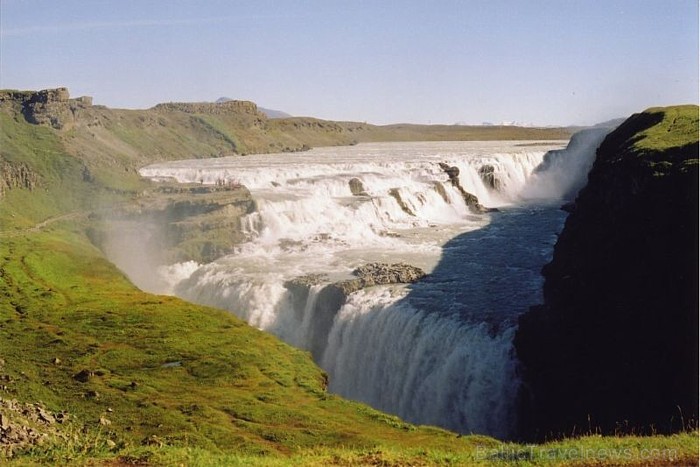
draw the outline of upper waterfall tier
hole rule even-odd
[[[477,227],[485,222],[483,216],[473,216],[463,198],[464,191],[476,196],[482,205],[492,208],[518,202],[532,172],[542,161],[547,149],[560,148],[562,143],[544,146],[521,145],[516,142],[459,142],[455,143],[404,143],[363,145],[344,148],[320,148],[301,154],[262,155],[204,160],[183,161],[147,166],[140,171],[143,176],[155,179],[174,179],[180,182],[211,184],[240,183],[249,188],[257,204],[257,212],[245,217],[243,227],[259,254],[315,250],[325,254],[328,246],[334,244],[333,250],[372,246],[386,250],[403,249],[414,252],[434,247],[436,233],[442,243],[459,230]],[[453,184],[439,163],[458,168],[460,188]],[[430,240],[425,240],[424,229],[431,229]]]

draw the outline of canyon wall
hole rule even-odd
[[[544,438],[577,433],[674,432],[698,417],[698,109],[697,105],[650,109],[631,117],[606,137],[599,149],[585,189],[580,192],[555,247],[553,259],[544,269],[544,302],[522,316],[515,341],[525,383],[522,393],[521,433],[526,437]]]

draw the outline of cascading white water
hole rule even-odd
[[[178,162],[149,166],[140,171],[144,177],[210,184],[223,180],[239,182],[249,188],[259,208],[243,220],[250,239],[233,254],[193,270],[192,264],[164,268],[176,294],[193,301],[229,309],[256,327],[273,333],[295,346],[311,350],[318,363],[330,374],[330,390],[416,422],[443,426],[461,432],[479,432],[505,438],[513,434],[515,396],[518,388],[511,342],[514,314],[537,302],[540,284],[539,269],[546,261],[562,218],[556,211],[547,223],[535,220],[539,208],[531,206],[512,215],[509,206],[520,205],[532,171],[541,163],[546,150],[563,145],[529,147],[515,142],[461,142],[457,143],[393,143],[317,149],[301,154],[266,155]],[[322,284],[302,290],[288,286],[287,281],[308,274],[326,274],[329,281],[345,279],[356,266],[373,261],[390,262],[405,261],[433,273],[428,279],[412,286],[383,286],[356,292],[343,304],[324,293]],[[439,162],[460,168],[460,185],[487,207],[504,207],[502,213],[476,215],[470,212],[457,189],[451,185]],[[508,222],[515,219],[541,226],[530,241],[536,243],[513,252],[503,245],[517,245],[529,231],[508,240]],[[478,170],[489,165],[500,186],[496,191],[483,180]],[[365,195],[353,196],[349,185],[352,178],[360,179]],[[507,285],[516,280],[527,283],[524,295]],[[501,239],[487,252],[478,249],[495,239]]]
[[[462,432],[486,433],[499,437],[507,437],[512,434],[516,399],[515,362],[511,355],[512,327],[495,335],[491,334],[487,323],[464,322],[456,317],[417,309],[405,300],[397,300],[390,290],[372,289],[354,293],[336,317],[321,364],[330,374],[330,390],[368,403],[381,410],[399,414],[410,421],[435,425]]]

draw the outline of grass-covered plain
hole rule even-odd
[[[42,444],[9,450],[0,448],[0,462],[15,465],[132,465],[548,465],[573,464],[687,465],[698,462],[698,432],[645,438],[586,436],[535,446],[505,443],[483,436],[462,436],[432,427],[420,427],[328,393],[324,374],[307,354],[249,326],[229,313],[139,291],[93,246],[85,232],[93,225],[90,214],[137,196],[144,187],[132,168],[152,159],[181,156],[197,149],[211,155],[237,142],[225,122],[180,115],[141,120],[144,115],[111,113],[100,109],[103,124],[93,127],[80,127],[64,132],[26,123],[20,115],[0,111],[0,157],[12,165],[24,164],[38,177],[35,189],[9,188],[0,203],[0,399],[43,404],[49,412],[67,412],[67,421],[53,424],[53,431]],[[14,413],[2,411],[3,420],[13,422]]]

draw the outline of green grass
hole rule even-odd
[[[80,203],[78,200],[91,199],[87,192],[88,188],[81,181],[82,166],[79,161],[66,154],[55,132],[48,128],[19,122],[14,118],[0,111],[0,156],[11,164],[24,165],[38,176],[37,186],[31,197],[27,196],[27,190],[8,190],[5,199],[0,204],[0,224],[6,229],[11,225],[26,227],[52,216],[68,211]]]
[[[223,125],[222,122],[210,115],[199,115],[192,118],[203,126],[205,130],[212,133],[213,137],[222,139],[226,144],[230,145],[230,149],[231,153],[240,152],[245,148],[241,148],[234,135],[230,134],[230,130]]]
[[[56,225],[48,231],[5,241],[0,248],[0,294],[3,298],[0,313],[0,354],[6,360],[2,372],[10,377],[9,395],[25,401],[43,400],[52,411],[66,410],[94,436],[102,427],[102,434],[120,445],[133,447],[154,436],[170,447],[190,447],[250,455],[274,454],[280,455],[323,446],[366,448],[381,444],[399,449],[425,440],[444,449],[453,444],[456,436],[439,429],[416,427],[362,405],[326,393],[324,373],[312,363],[309,355],[247,325],[229,313],[186,303],[176,298],[148,295],[137,290],[81,235],[81,226]],[[73,377],[84,369],[94,374],[85,383]],[[107,431],[96,422],[105,415],[112,423]]]
[[[67,442],[50,442],[44,447],[32,450],[24,457],[8,464],[27,465],[28,460],[41,464],[66,463],[81,465],[92,465],[109,462],[116,459],[124,463],[146,463],[155,465],[238,466],[333,466],[371,465],[394,466],[524,466],[600,465],[633,466],[696,465],[698,457],[698,432],[690,432],[670,436],[642,437],[610,437],[590,436],[539,445],[522,445],[502,443],[478,436],[459,438],[452,449],[434,448],[427,445],[397,448],[392,446],[378,445],[369,448],[337,447],[320,447],[303,448],[289,454],[268,453],[264,455],[221,451],[197,447],[147,446],[130,447],[119,445],[110,448],[104,434],[88,435],[79,434]]]
[[[645,151],[664,151],[671,148],[681,147],[698,142],[698,129],[699,109],[697,105],[685,105],[683,106],[677,106],[647,109],[644,113],[660,117],[660,122],[647,129],[640,134],[640,138],[635,144],[635,148]]]

